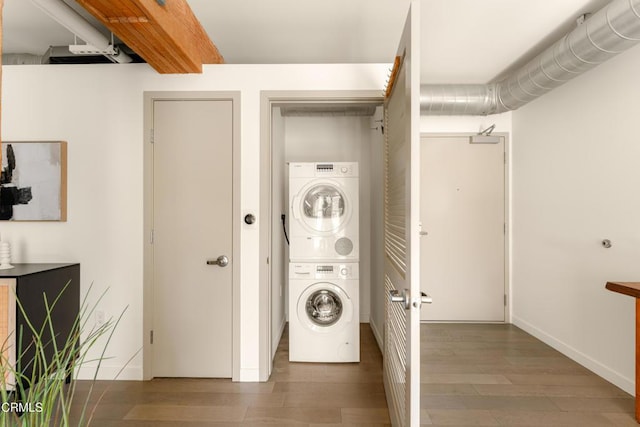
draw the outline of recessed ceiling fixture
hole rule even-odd
[[[75,35],[88,44],[84,45],[73,45],[69,47],[70,52],[76,54],[99,53],[110,59],[111,61],[121,63],[127,63],[133,61],[130,57],[113,45],[113,40],[110,40],[72,8],[61,0],[32,0],[33,3],[49,16],[66,28]]]

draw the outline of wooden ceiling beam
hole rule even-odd
[[[171,0],[160,6],[156,0],[77,0],[78,3],[99,20],[118,37],[160,73],[201,73],[203,64],[223,63],[224,61],[217,48],[210,39],[185,0]]]

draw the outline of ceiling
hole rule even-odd
[[[228,63],[240,64],[297,63],[391,63],[411,0],[188,0],[190,6]],[[576,17],[584,13],[597,11],[610,1],[604,0],[421,0],[421,17],[422,83],[484,83],[497,79],[529,59],[575,26]],[[74,44],[73,35],[42,12],[28,0],[5,0],[3,44],[4,53],[24,53],[43,55],[50,45]],[[74,0],[64,0],[77,8]]]

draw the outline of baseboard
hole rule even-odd
[[[512,323],[565,355],[630,394],[635,396],[635,383],[634,379],[628,378],[613,370],[607,366],[597,361],[569,345],[561,341],[514,315],[512,317]]]
[[[240,376],[238,381],[241,382],[260,382],[260,375],[259,369],[253,368],[248,368],[242,369],[241,367],[240,372]]]
[[[384,354],[383,345],[384,345],[383,336],[380,331],[380,330],[373,320],[372,318],[369,323],[381,352]]]
[[[271,349],[271,359],[273,360],[275,356],[278,346],[284,332],[284,330],[286,326],[286,319],[283,317],[281,321],[281,326],[280,324],[279,330],[275,337],[275,340],[273,339],[274,337],[272,337]]]
[[[370,314],[368,313],[360,313],[360,323],[369,323],[370,321]]]
[[[125,367],[125,368],[114,366],[101,366],[96,379],[99,380],[136,380],[141,381],[143,380],[142,367]],[[259,382],[259,369],[249,368],[251,369],[240,369],[240,376],[238,381],[243,382]],[[79,380],[94,380],[95,371],[96,367],[85,366],[76,370],[75,378]]]
[[[106,366],[102,365],[99,369],[96,379],[99,380],[143,380],[142,366],[129,366],[125,367],[117,366]],[[93,380],[96,373],[96,366],[84,366],[76,369],[75,376],[77,380]]]

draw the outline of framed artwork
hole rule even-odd
[[[2,169],[0,181],[0,220],[9,221],[66,221],[67,195],[67,143],[62,141],[12,142],[2,141]]]

